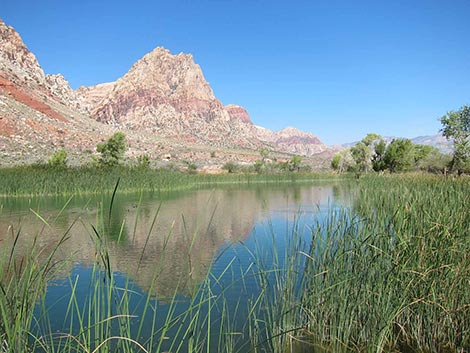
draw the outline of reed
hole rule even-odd
[[[315,341],[332,346],[337,350],[373,351],[380,352],[405,348],[423,352],[451,351],[455,352],[467,350],[470,346],[470,240],[468,232],[470,228],[470,211],[465,205],[470,205],[470,179],[453,180],[433,177],[394,176],[390,177],[368,177],[360,180],[352,209],[332,212],[326,220],[317,222],[313,227],[311,248],[308,254],[303,281],[302,305],[306,327],[305,332]]]
[[[142,191],[140,190],[155,191],[183,190],[212,187],[224,185],[242,184],[246,185],[255,184],[290,183],[309,182],[316,180],[338,178],[338,176],[326,174],[304,173],[254,174],[226,174],[220,175],[198,174],[191,174],[165,169],[143,169],[120,166],[113,168],[94,168],[90,167],[70,168],[53,168],[43,165],[0,168],[0,196],[19,196],[26,195],[30,196],[61,195],[75,195],[98,194],[105,192],[112,193],[116,180],[120,178],[120,193]]]
[[[129,278],[113,271],[109,254],[110,242],[122,239],[121,234],[111,234],[114,230],[110,226],[114,202],[119,182],[115,186],[109,205],[101,208],[97,214],[95,223],[83,228],[93,240],[96,257],[92,267],[86,271],[88,278],[83,279],[72,273],[68,280],[69,290],[68,297],[59,299],[66,302],[62,328],[57,330],[57,317],[51,317],[51,309],[46,302],[46,289],[48,284],[61,270],[60,265],[66,266],[67,258],[56,262],[55,254],[68,239],[68,233],[64,234],[44,260],[41,248],[38,244],[39,234],[30,242],[29,237],[22,237],[21,231],[11,234],[11,243],[2,248],[2,256],[0,263],[0,344],[1,352],[84,352],[88,353],[97,352],[211,352],[217,348],[219,352],[234,352],[238,334],[231,331],[234,326],[223,292],[214,295],[214,282],[220,282],[220,277],[215,277],[208,270],[200,285],[196,287],[184,298],[178,295],[179,290],[186,287],[191,278],[182,279],[170,298],[155,298],[152,294],[162,272],[164,257],[157,263],[150,287],[144,295]],[[153,223],[149,227],[147,237],[155,236],[154,227],[160,209],[156,209]],[[187,234],[188,241],[192,244],[201,231],[197,228],[193,233]],[[38,218],[44,226],[52,228],[52,220],[44,219],[38,214]],[[222,272],[221,277],[229,270],[230,263]],[[187,255],[190,260],[192,249],[191,245]],[[29,246],[25,256],[24,246]],[[172,256],[164,251],[162,256]],[[141,259],[146,250],[143,246]]]

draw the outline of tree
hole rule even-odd
[[[453,158],[451,164],[451,169],[457,171],[459,175],[463,172],[470,170],[470,107],[464,104],[459,111],[450,111],[440,119],[443,126],[441,130],[444,136],[449,140],[453,139],[454,149]]]
[[[261,158],[262,162],[264,163],[267,158],[269,154],[269,150],[266,148],[261,148],[259,151]]]
[[[101,153],[101,154],[98,160],[99,165],[104,166],[110,167],[118,165],[124,156],[126,149],[126,141],[125,134],[121,132],[117,132],[112,136],[104,143],[99,143],[96,148],[97,152]]]
[[[351,171],[355,168],[353,166],[355,162],[354,161],[351,155],[351,153],[350,149],[347,149],[337,153],[333,158],[331,162],[331,165],[332,169],[340,173],[341,173],[345,171]]]
[[[334,155],[334,156],[331,162],[331,167],[334,171],[341,172],[342,170],[341,171],[342,158],[341,154],[337,153],[339,154]]]
[[[362,142],[367,146],[372,146],[378,142],[378,141],[382,141],[382,137],[380,135],[373,133],[369,133],[363,138]]]
[[[190,161],[184,161],[185,166],[186,164],[186,169],[187,173],[192,174],[196,174],[197,172],[197,165],[194,163]]]
[[[48,162],[49,166],[56,168],[65,168],[67,164],[67,154],[65,150],[63,149],[59,149],[61,150],[56,151],[53,156]]]
[[[351,148],[351,154],[353,159],[355,163],[355,168],[357,172],[367,172],[370,168],[371,158],[372,156],[370,148],[362,141],[361,141]]]
[[[421,170],[426,171],[432,173],[445,173],[446,168],[448,168],[452,160],[452,156],[448,154],[444,154],[440,152],[437,148],[433,147],[429,154],[422,158],[418,160],[417,165]]]
[[[302,161],[302,157],[296,155],[292,157],[291,161],[289,161],[289,170],[292,171],[300,171],[300,166]]]
[[[356,173],[367,172],[372,168],[372,164],[374,156],[373,150],[372,149],[383,141],[380,135],[373,133],[369,133],[363,139],[350,149],[351,155],[355,162],[355,168]]]
[[[414,146],[411,140],[407,139],[394,139],[388,146],[385,153],[384,158],[384,163],[386,168],[390,170],[391,173],[396,172],[409,170],[414,164],[414,157],[415,151]]]
[[[374,154],[372,158],[372,168],[376,171],[382,171],[386,169],[384,158],[386,151],[386,144],[385,142],[381,137],[379,142],[375,144],[374,150]]]
[[[254,169],[256,173],[260,174],[264,172],[266,169],[266,164],[261,160],[256,160],[253,166]]]
[[[227,171],[229,173],[236,173],[238,171],[239,167],[238,165],[232,162],[226,162],[222,167],[222,169]]]

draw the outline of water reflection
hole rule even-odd
[[[20,262],[33,238],[37,237],[37,244],[45,258],[56,246],[61,237],[67,234],[68,239],[60,246],[57,256],[65,264],[60,275],[66,278],[76,265],[85,266],[91,265],[100,258],[96,248],[97,235],[106,240],[112,270],[128,274],[132,280],[146,292],[150,292],[160,298],[172,297],[176,290],[182,295],[187,295],[200,284],[217,253],[223,246],[249,237],[255,224],[265,219],[279,218],[286,219],[296,216],[299,212],[312,213],[335,202],[346,194],[341,191],[341,185],[326,184],[311,186],[269,187],[265,186],[194,191],[175,195],[119,195],[113,204],[110,219],[108,215],[110,204],[109,198],[24,200],[4,200],[0,218],[0,244],[8,244],[18,232],[22,235],[17,245],[15,261]]]

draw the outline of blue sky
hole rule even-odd
[[[102,1],[94,0],[63,1],[53,0],[30,1],[0,0],[0,17],[19,32],[29,49],[34,52],[46,73],[62,73],[74,88],[115,80],[126,73],[134,62],[157,46],[163,46],[175,53],[192,53],[218,98],[225,104],[233,103],[245,106],[255,124],[276,130],[290,125],[314,133],[325,143],[336,144],[358,140],[371,131],[387,136],[413,137],[438,133],[440,128],[439,117],[470,102],[470,1],[466,0],[321,1],[207,0]]]

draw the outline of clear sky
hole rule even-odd
[[[359,140],[370,131],[387,136],[413,137],[436,134],[440,128],[439,117],[470,102],[470,0],[328,0],[318,1],[282,0],[155,0],[151,1],[89,0],[0,0],[0,17],[19,32],[29,49],[34,52],[46,73],[62,73],[73,87],[113,81],[126,73],[134,62],[157,46],[163,46],[175,53],[192,53],[218,98],[225,104],[233,103],[245,106],[255,124],[276,130],[290,125],[314,133],[326,144],[337,144]]]

